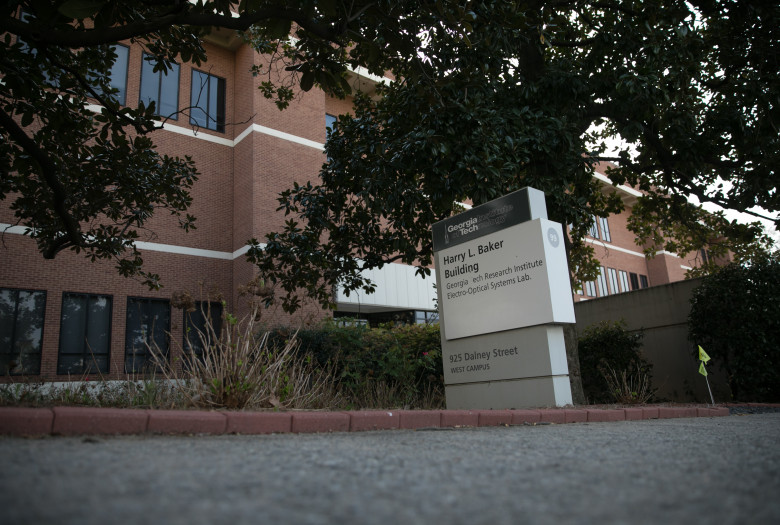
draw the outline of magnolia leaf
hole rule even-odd
[[[88,19],[94,17],[107,2],[106,0],[68,0],[58,7],[58,12],[64,16],[78,20]]]

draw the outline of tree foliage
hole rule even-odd
[[[280,196],[280,210],[291,216],[284,230],[267,236],[263,249],[258,241],[250,254],[270,280],[284,283],[286,307],[295,308],[297,287],[302,286],[325,305],[332,300],[330,284],[339,283],[346,292],[374,286],[358,272],[394,261],[419,265],[422,274],[433,261],[429,225],[456,213],[459,202],[480,204],[526,185],[545,191],[550,218],[573,227],[567,249],[578,278],[592,279],[597,269],[590,248],[582,240],[595,218],[620,211],[624,206],[615,193],[605,191],[591,178],[596,162],[615,162],[607,172],[614,184],[628,184],[644,191],[631,227],[650,252],[666,247],[682,254],[718,240],[715,256],[730,250],[746,256],[763,251],[766,240],[757,224],[744,226],[688,205],[687,195],[744,212],[757,205],[778,210],[777,174],[778,156],[778,27],[780,7],[728,1],[616,1],[510,2],[485,0],[470,2],[457,32],[441,20],[429,21],[421,12],[415,50],[404,63],[391,65],[396,80],[379,88],[380,99],[357,98],[353,114],[340,117],[326,144],[328,159],[318,182],[294,187]],[[606,137],[620,136],[629,146],[616,156],[607,154]]]
[[[142,260],[133,243],[146,233],[147,222],[156,211],[164,210],[176,215],[185,231],[194,227],[195,217],[185,213],[191,201],[189,191],[197,179],[197,170],[191,159],[161,155],[154,146],[154,134],[171,115],[161,115],[155,106],[122,107],[110,83],[110,70],[116,58],[112,45],[122,41],[140,44],[151,57],[155,70],[167,72],[174,62],[189,61],[197,65],[208,59],[201,39],[216,28],[241,31],[260,52],[281,54],[290,79],[307,90],[315,84],[339,96],[350,91],[343,77],[349,65],[362,65],[372,72],[381,72],[414,51],[403,36],[418,30],[420,20],[406,16],[410,2],[370,1],[343,3],[336,0],[307,1],[221,0],[197,1],[165,0],[129,2],[122,0],[11,0],[0,6],[0,77],[0,201],[8,200],[17,224],[25,226],[44,257],[53,258],[64,250],[82,251],[91,259],[116,259],[121,274],[141,277],[152,286],[159,286],[159,276],[143,271]],[[263,83],[263,93],[284,108],[292,97],[291,83]],[[426,8],[435,7],[433,2],[419,2]]]
[[[722,367],[726,371],[734,400],[776,402],[780,399],[780,367],[774,355],[777,342],[780,337],[780,258],[776,255],[758,259],[749,264],[733,264],[705,278],[700,286],[695,289],[691,300],[692,306],[688,321],[689,327],[689,338],[695,345],[701,345],[712,359],[711,365]]]
[[[141,275],[154,286],[159,277],[142,272],[140,255],[133,246],[153,213],[161,208],[178,216],[185,230],[194,227],[194,218],[186,213],[197,171],[190,159],[163,156],[155,150],[153,139],[165,118],[152,106],[122,107],[108,83],[115,42],[130,41],[144,46],[158,70],[167,70],[174,61],[206,61],[202,38],[216,28],[240,31],[256,50],[273,55],[289,80],[261,82],[261,91],[282,109],[291,102],[296,84],[305,91],[316,86],[335,96],[347,96],[346,70],[360,66],[375,74],[393,73],[376,100],[357,96],[353,116],[340,118],[327,143],[328,160],[319,181],[291,188],[280,197],[281,209],[292,216],[284,229],[255,244],[249,255],[271,282],[283,284],[285,307],[294,310],[300,287],[327,305],[337,282],[348,291],[373,288],[358,272],[394,261],[420,265],[423,274],[432,260],[429,225],[454,213],[465,198],[478,204],[528,184],[546,192],[550,217],[574,228],[567,249],[580,278],[594,275],[592,251],[582,240],[594,218],[619,211],[623,203],[592,180],[593,165],[606,160],[618,163],[608,174],[616,184],[628,183],[648,192],[645,218],[687,225],[681,195],[743,211],[757,205],[777,211],[776,170],[778,158],[778,6],[731,0],[582,0],[509,2],[496,0],[352,0],[231,1],[11,0],[1,8],[0,109],[0,200],[9,200],[18,224],[26,225],[46,258],[68,249],[85,252],[89,258],[116,258],[123,275]],[[756,226],[740,227],[721,220],[716,233],[737,242],[752,243],[758,234]],[[616,156],[606,155],[605,137],[616,135],[632,146]],[[635,227],[641,242],[655,242],[645,219]],[[709,230],[698,240],[713,240]]]

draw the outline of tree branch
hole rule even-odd
[[[13,18],[6,20],[4,29],[25,39],[47,45],[55,45],[72,48],[109,44],[154,33],[172,26],[187,26],[205,29],[218,27],[243,31],[263,20],[276,19],[291,20],[307,31],[325,40],[342,45],[338,38],[343,35],[343,31],[333,31],[330,26],[321,25],[310,19],[303,12],[283,7],[266,8],[243,14],[238,17],[211,12],[192,12],[192,6],[188,9],[131,22],[127,24],[97,29],[77,29],[70,31],[49,30],[40,32],[32,29],[29,23]]]
[[[60,220],[65,232],[51,243],[43,253],[44,258],[51,259],[63,248],[65,243],[70,243],[74,245],[83,245],[83,239],[78,222],[69,214],[67,203],[69,193],[57,177],[58,168],[32,138],[28,136],[12,117],[4,111],[0,111],[0,124],[19,145],[36,161],[40,168],[40,175],[51,191],[51,201],[53,210]]]

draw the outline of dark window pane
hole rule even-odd
[[[7,353],[12,347],[12,343],[14,334],[17,290],[12,290],[0,289],[0,353]]]
[[[110,352],[111,312],[112,299],[108,296],[65,293],[63,297],[61,320],[58,374],[80,374],[92,372],[109,372],[108,357]]]
[[[194,70],[192,72],[191,97],[191,107],[190,111],[191,117],[191,124],[206,128],[208,123],[208,114],[206,108],[208,104],[201,104],[201,99],[206,96],[203,94],[208,92],[207,79],[207,74]]]
[[[155,102],[155,114],[177,120],[178,104],[179,65],[173,63],[171,71],[154,71],[154,62],[149,60],[150,55],[144,54],[142,64],[140,94],[140,101],[148,107],[151,102]]]
[[[173,65],[172,70],[161,74],[160,99],[159,111],[160,115],[177,119],[178,105],[179,69],[179,65]]]
[[[86,332],[87,336],[88,350],[93,354],[108,354],[110,345],[111,298],[105,296],[91,296],[89,299],[89,321]]]
[[[204,350],[204,341],[207,343],[215,338],[218,338],[221,331],[222,317],[222,304],[217,302],[198,302],[194,311],[184,313],[184,345],[185,353],[184,360],[186,365],[192,357],[201,358]],[[210,323],[213,330],[208,330],[207,325],[207,319],[210,319]]]
[[[110,71],[110,83],[111,87],[117,90],[116,97],[120,105],[125,105],[126,101],[126,92],[129,58],[129,48],[122,45],[117,45],[113,47],[117,57]]]
[[[635,273],[631,273],[629,274],[631,285],[631,290],[635,290],[639,289],[639,284],[638,275]]]
[[[63,354],[83,354],[84,346],[86,339],[87,307],[86,308],[87,296],[83,295],[65,295],[63,301],[61,319],[60,342],[60,352]]]
[[[35,291],[4,289],[0,289],[0,375],[16,374],[35,375],[40,372],[40,364],[46,293],[42,291]]]
[[[647,288],[649,285],[647,276],[643,275],[640,275],[641,288]]]
[[[154,370],[154,359],[150,352],[158,352],[164,356],[168,356],[168,342],[167,333],[170,329],[170,308],[167,300],[163,300],[136,298],[129,298],[126,317],[125,363],[127,372],[146,372]]]
[[[220,132],[224,132],[225,116],[225,80],[203,72],[193,70],[191,88],[191,124]]]
[[[148,55],[144,55],[141,72],[140,95],[140,100],[147,108],[153,101],[156,105],[156,111],[159,115],[159,82],[160,72],[153,72],[153,64],[146,59]]]

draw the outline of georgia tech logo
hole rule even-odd
[[[558,247],[560,242],[560,238],[558,233],[555,228],[550,227],[547,232],[547,238],[549,242],[554,248]]]

